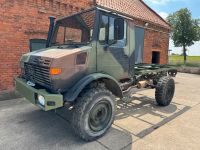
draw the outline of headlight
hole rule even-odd
[[[38,101],[40,105],[45,106],[45,99],[42,95],[38,95]]]

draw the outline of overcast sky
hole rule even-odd
[[[144,0],[145,4],[146,3],[159,14],[165,19],[169,14],[174,12],[182,8],[188,8],[191,12],[193,16],[193,18],[200,18],[200,0]],[[200,42],[196,42],[194,45],[188,48],[189,50],[188,54],[192,56],[200,56]],[[170,48],[168,48],[174,51],[172,52],[178,53],[182,53],[182,48],[180,48],[174,47],[173,42],[174,41],[170,41]]]

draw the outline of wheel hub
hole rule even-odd
[[[88,122],[89,124],[90,129],[94,131],[95,132],[101,131],[102,130],[108,125],[112,115],[112,108],[109,102],[105,100],[98,102],[92,109],[91,109]]]

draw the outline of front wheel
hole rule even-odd
[[[84,91],[79,98],[78,98],[74,107],[73,114],[72,125],[76,134],[86,141],[91,141],[96,139],[104,135],[111,126],[114,120],[115,112],[115,98],[111,92],[109,91],[104,87],[98,86],[97,88],[89,89]]]
[[[171,102],[173,98],[175,90],[175,84],[174,80],[170,77],[166,76],[167,77],[162,77],[158,82],[156,87],[156,91],[155,94],[156,102],[159,104],[157,105],[164,106],[168,106]]]

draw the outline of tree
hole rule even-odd
[[[193,45],[195,41],[199,41],[200,39],[200,32],[199,19],[192,19],[192,15],[190,11],[186,8],[182,9],[180,9],[180,10],[172,14],[167,17],[167,20],[171,26],[172,29],[171,36],[175,46],[178,47],[183,47],[184,63],[185,65],[187,61],[186,48],[188,46],[189,46]]]

